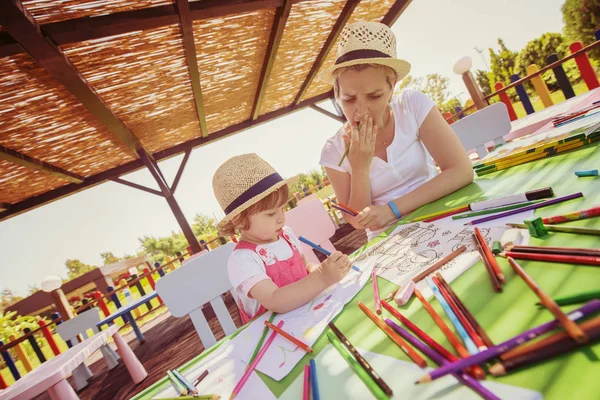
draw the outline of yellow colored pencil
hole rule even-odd
[[[461,206],[448,209],[447,209],[433,213],[418,217],[411,220],[409,221],[412,222],[416,222],[436,217],[445,214],[460,210],[461,209],[465,207],[467,205],[463,205]]]

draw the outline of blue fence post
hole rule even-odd
[[[595,31],[595,36],[596,40],[600,40],[600,29]]]
[[[575,97],[575,94],[567,76],[561,64],[559,66],[552,68],[556,78],[557,82],[565,97],[567,99]],[[547,57],[547,63],[551,64],[559,60],[558,56],[555,52]]]
[[[18,370],[12,357],[8,351],[3,351],[1,354],[14,379],[16,380],[20,380],[21,376]],[[6,343],[0,340],[0,346],[2,346]]]
[[[46,359],[37,342],[34,335],[31,335],[28,339],[29,342],[36,355],[41,363],[47,362],[46,361]],[[27,334],[31,332],[31,328],[24,328],[24,332]]]
[[[118,309],[122,307],[122,306],[118,297],[118,294],[115,292],[110,295],[110,296],[113,301]],[[128,323],[128,319],[126,315],[124,315],[121,317],[124,323]],[[113,292],[114,290],[115,289],[111,286],[108,286],[108,290],[109,292]]]
[[[135,284],[141,296],[145,296],[147,294],[146,293],[141,282],[142,281],[139,281]],[[146,304],[148,311],[152,310],[154,308],[153,307],[149,300]],[[133,274],[132,277],[134,279],[138,279],[138,275],[137,274]]]
[[[522,84],[516,86],[515,89],[527,114],[531,114],[535,112],[531,102],[524,86]],[[519,80],[520,78],[518,74],[513,74],[510,78],[513,83]]]
[[[461,111],[463,110],[461,106],[455,106],[455,111],[459,119],[465,118],[463,117],[465,116],[464,113]]]

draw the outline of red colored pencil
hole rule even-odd
[[[480,245],[476,235],[474,233],[472,236],[476,244],[477,249],[484,265],[489,276],[493,287],[496,292],[502,292],[502,288],[500,283],[483,251],[482,247]]]
[[[422,221],[427,223],[431,222],[457,214],[468,211],[470,211],[469,205],[464,207],[444,214],[442,214]]]
[[[357,215],[359,214],[359,212],[339,202],[337,202],[337,204],[338,206],[343,208]]]
[[[280,328],[265,320],[264,323],[267,327],[276,332],[305,351],[310,353],[314,352],[312,348]]]
[[[503,283],[505,282],[505,278],[504,274],[501,269],[493,254],[489,248],[479,229],[475,226],[474,231],[480,246],[484,253],[488,261],[499,281]]]
[[[600,257],[581,256],[569,255],[547,254],[534,253],[516,252],[509,251],[509,252],[500,253],[500,256],[506,257],[510,257],[514,259],[519,259],[550,262],[573,264],[578,264],[600,266]]]

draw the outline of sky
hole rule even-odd
[[[112,182],[107,182],[0,223],[0,289],[9,288],[19,295],[26,296],[30,285],[38,286],[44,277],[50,275],[67,276],[65,264],[66,259],[79,259],[88,264],[101,265],[100,253],[110,251],[119,256],[136,253],[140,248],[139,238],[146,236],[166,236],[180,229],[165,200],[160,197]],[[449,93],[467,99],[466,89],[460,77],[451,71],[455,61],[465,55],[473,59],[472,71],[485,68],[489,60],[489,48],[497,48],[497,39],[502,38],[509,49],[520,50],[529,41],[546,32],[561,32],[563,25],[560,8],[564,0],[503,1],[499,0],[414,0],[391,28],[397,37],[398,56],[410,62],[413,76],[418,77],[437,72],[450,78]],[[311,109],[306,109],[196,149],[192,153],[175,195],[190,224],[196,212],[219,218],[222,214],[212,191],[212,176],[219,165],[233,155],[254,152],[266,160],[285,178],[317,168],[322,144],[340,128],[338,122]],[[159,163],[169,182],[175,177],[181,155]],[[125,179],[156,188],[154,181],[146,169],[127,175]],[[324,107],[331,109],[331,105],[325,102]],[[484,50],[481,56],[476,47]]]

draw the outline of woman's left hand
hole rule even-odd
[[[383,205],[379,206],[375,205],[371,205],[362,210],[356,217],[356,221],[361,227],[373,230],[377,230],[386,227],[396,220],[395,214],[388,205]]]

